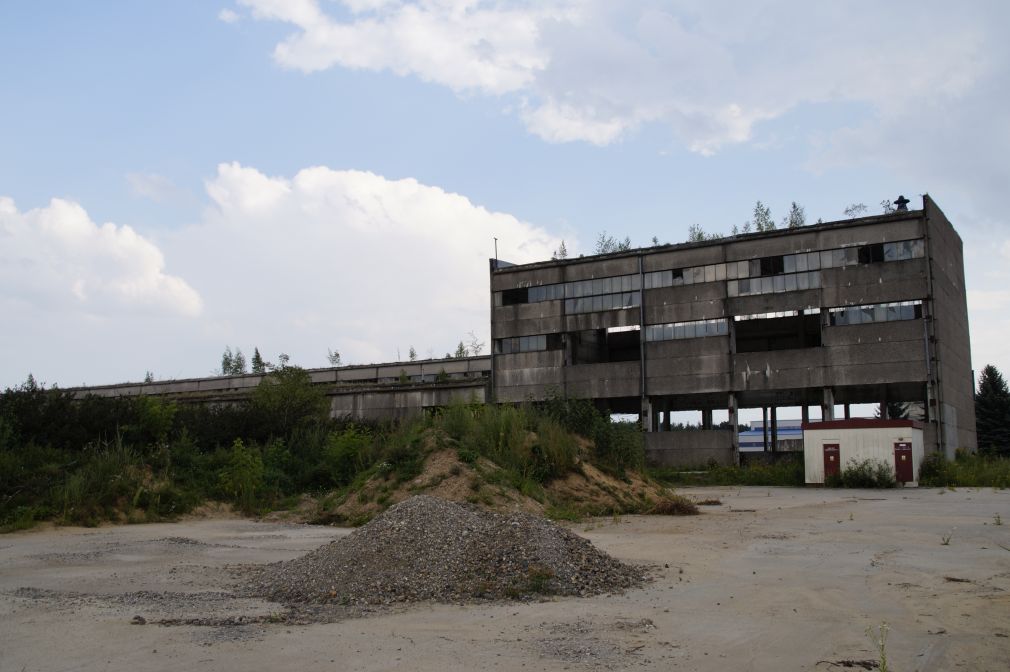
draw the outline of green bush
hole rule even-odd
[[[983,487],[1006,488],[1010,487],[1010,458],[985,455],[959,453],[957,459],[949,462],[941,453],[932,453],[925,458],[920,468],[919,483],[924,486],[955,487]]]
[[[893,469],[889,464],[880,460],[869,458],[860,461],[853,459],[848,462],[839,475],[834,475],[827,478],[824,484],[830,487],[861,488],[891,488],[896,487],[897,483]]]
[[[257,448],[245,446],[241,439],[236,439],[233,443],[228,463],[220,473],[220,482],[222,488],[243,511],[250,513],[255,509],[257,492],[262,487],[264,472],[264,464]]]
[[[324,450],[324,459],[334,484],[338,486],[346,485],[352,481],[357,473],[371,465],[372,439],[370,434],[354,426],[350,426],[341,431],[329,433]]]

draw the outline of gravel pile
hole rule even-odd
[[[544,594],[585,596],[626,589],[644,582],[645,572],[614,559],[595,548],[590,542],[548,521],[525,513],[499,514],[421,494],[396,505],[354,532],[295,560],[268,565],[250,580],[248,593],[282,603],[386,604],[430,600],[446,602],[475,599],[517,599]]]

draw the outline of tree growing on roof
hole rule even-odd
[[[765,205],[759,200],[754,205],[752,226],[757,232],[770,231],[776,228],[774,221],[771,215],[770,208]]]
[[[617,240],[603,231],[597,238],[594,254],[606,254],[616,252],[625,251],[631,249],[631,245],[630,236],[621,241]]]

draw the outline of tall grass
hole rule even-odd
[[[944,456],[938,453],[933,453],[925,458],[921,466],[919,479],[920,485],[946,487],[979,487],[1010,488],[1010,458],[972,454],[961,454],[953,461],[946,460]]]
[[[709,465],[693,469],[664,467],[648,469],[649,473],[657,480],[665,484],[672,485],[719,486],[730,485],[781,486],[802,486],[805,481],[804,468],[802,459],[786,460],[768,464],[757,463],[744,466]]]

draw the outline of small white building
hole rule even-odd
[[[805,478],[806,484],[823,484],[829,475],[838,474],[852,462],[859,462],[869,459],[880,461],[891,466],[899,483],[916,485],[918,481],[919,469],[924,456],[923,427],[921,422],[903,419],[848,419],[842,420],[803,423]]]

